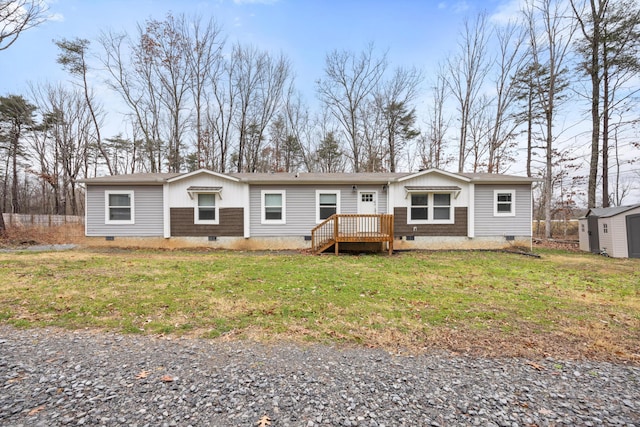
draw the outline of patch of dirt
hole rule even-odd
[[[571,239],[569,240],[545,239],[533,238],[533,244],[534,248],[552,249],[559,250],[564,250],[572,252],[579,252],[579,241]]]

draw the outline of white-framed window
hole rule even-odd
[[[286,224],[286,190],[261,190],[261,223],[266,224]]]
[[[433,219],[436,221],[444,220],[448,220],[452,219],[451,206],[451,194],[447,193],[440,194],[433,194]]]
[[[113,191],[107,190],[105,193],[105,224],[134,224],[135,216],[134,191]]]
[[[494,190],[494,216],[515,216],[515,190]]]
[[[330,217],[331,215],[340,213],[340,190],[316,190],[316,222],[319,223]]]
[[[608,234],[608,225],[607,223],[603,223],[603,232],[604,234]]]
[[[428,221],[430,217],[429,216],[429,194],[425,193],[412,193],[411,195],[410,222],[421,221]]]
[[[194,224],[219,224],[218,207],[216,201],[217,197],[215,193],[197,193],[196,201],[197,205],[194,210],[195,215],[194,220]]]
[[[424,193],[414,192],[410,194],[411,200],[411,205],[409,211],[408,223],[425,223],[448,224],[454,223],[453,208],[451,201],[452,197],[451,193]]]

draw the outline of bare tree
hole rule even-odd
[[[291,86],[285,98],[284,110],[284,114],[287,125],[286,125],[292,138],[296,140],[299,147],[301,159],[305,169],[310,172],[313,168],[313,155],[315,150],[313,147],[313,125],[308,108],[302,99],[301,95],[295,92]]]
[[[375,95],[376,105],[381,111],[381,118],[383,129],[383,136],[386,141],[388,171],[396,173],[397,162],[401,152],[407,142],[417,137],[419,133],[415,128],[416,115],[415,109],[410,106],[417,96],[420,85],[423,79],[422,75],[416,68],[397,68],[391,78],[383,83]]]
[[[109,76],[106,82],[109,87],[119,94],[130,110],[129,116],[133,129],[134,134],[142,134],[142,148],[146,162],[145,169],[151,172],[158,172],[162,170],[164,148],[161,133],[162,120],[160,98],[158,92],[160,85],[154,75],[151,63],[144,59],[144,51],[140,43],[134,43],[127,34],[109,32],[101,34],[99,40],[104,54],[99,56]]]
[[[35,147],[41,157],[39,161],[40,166],[48,168],[40,171],[39,177],[53,188],[59,198],[55,201],[56,213],[78,215],[80,211],[78,203],[77,181],[87,166],[87,159],[92,149],[91,141],[95,141],[94,129],[91,115],[86,102],[84,92],[77,90],[71,90],[60,85],[47,85],[32,88],[32,95],[42,117],[42,123],[37,132],[46,134]]]
[[[190,83],[190,74],[187,59],[188,43],[180,26],[180,21],[170,14],[163,21],[147,20],[144,27],[139,27],[140,43],[143,64],[148,66],[160,85],[160,91],[156,91],[156,95],[165,109],[167,115],[168,167],[169,172],[179,172],[182,167],[183,146],[184,140]]]
[[[325,57],[325,76],[316,83],[318,95],[324,106],[333,116],[341,126],[349,146],[353,172],[360,172],[362,156],[361,150],[362,134],[362,121],[367,119],[364,115],[366,104],[378,85],[387,67],[386,53],[379,57],[374,57],[374,47],[371,43],[367,48],[359,54],[352,52],[334,50]]]
[[[218,80],[223,59],[222,52],[225,42],[221,34],[221,29],[213,19],[203,23],[201,17],[188,20],[182,15],[179,20],[180,28],[187,47],[186,58],[190,76],[190,88],[192,95],[195,120],[196,157],[197,169],[211,163],[212,151],[210,134],[206,125],[206,110],[208,102],[208,89],[212,80]]]
[[[47,5],[43,0],[0,0],[0,51],[7,49],[16,41],[21,33],[46,21]]]
[[[232,60],[232,78],[231,83],[237,92],[238,107],[235,111],[234,123],[238,136],[237,171],[256,172],[260,151],[265,140],[267,127],[283,102],[283,94],[291,75],[290,65],[287,59],[282,55],[273,59],[270,54],[253,47],[243,47],[238,44],[233,47]]]
[[[212,141],[210,164],[213,170],[224,172],[227,170],[227,166],[233,133],[233,122],[238,106],[238,92],[233,83],[235,77],[236,67],[233,66],[233,57],[230,61],[226,61],[221,64],[218,72],[213,75],[210,81],[212,91],[208,101],[208,107],[206,116],[207,122],[207,129]],[[217,155],[213,156],[214,151]]]
[[[537,79],[535,83],[536,93],[539,97],[538,102],[544,112],[544,129],[545,169],[544,188],[545,194],[544,201],[545,223],[546,227],[545,235],[548,239],[551,235],[551,202],[553,191],[554,163],[556,152],[554,145],[555,138],[554,129],[556,111],[563,98],[562,93],[568,86],[565,76],[567,72],[565,64],[568,58],[569,50],[575,28],[572,21],[568,18],[569,14],[566,6],[561,0],[529,0],[523,11],[528,29],[529,41],[531,48],[531,61],[535,64],[540,64],[547,72],[544,76],[537,73],[532,76]]]
[[[513,77],[517,74],[522,65],[524,57],[521,49],[524,39],[524,32],[516,23],[512,22],[503,27],[495,28],[495,36],[498,51],[496,61],[496,71],[494,83],[495,93],[492,103],[492,116],[489,124],[487,173],[502,173],[508,162],[513,160],[509,151],[514,146],[513,142],[519,123],[513,119],[511,112],[515,105],[517,90],[516,82]]]
[[[630,90],[624,88],[625,84],[640,72],[640,8],[635,0],[622,0],[615,2],[607,0],[590,0],[587,5],[585,1],[571,0],[571,4],[583,36],[578,42],[578,51],[582,54],[584,71],[591,81],[590,93],[592,124],[591,158],[589,171],[588,194],[588,206],[593,207],[596,203],[596,190],[598,174],[598,158],[602,152],[602,207],[608,207],[610,202],[609,187],[609,139],[612,132],[610,121],[618,105],[625,105],[625,100],[635,95],[637,89]],[[602,141],[602,148],[600,151],[600,137]]]
[[[475,105],[481,92],[486,76],[489,71],[491,62],[487,49],[487,44],[491,35],[487,27],[487,17],[486,13],[480,13],[473,24],[465,20],[458,45],[459,49],[458,53],[449,57],[446,64],[448,75],[447,84],[457,103],[459,126],[459,147],[458,172],[464,172],[466,159],[468,154],[467,149],[468,132],[473,112],[478,110]]]
[[[62,39],[54,41],[60,50],[57,60],[70,74],[80,79],[85,101],[92,120],[96,140],[95,142],[106,163],[109,173],[114,174],[108,154],[103,146],[100,131],[101,124],[98,119],[99,113],[98,108],[94,105],[96,102],[91,92],[87,78],[88,70],[87,57],[90,41],[77,38],[73,40]]]
[[[588,45],[586,54],[589,58],[584,65],[587,72],[591,79],[591,119],[592,123],[591,142],[591,157],[589,170],[588,191],[588,207],[596,207],[596,187],[597,183],[600,133],[600,108],[601,72],[600,52],[602,40],[602,23],[609,0],[590,0],[590,8],[589,13],[584,14],[584,7],[577,5],[577,1],[571,0],[570,2],[582,33]],[[583,20],[583,16],[589,17]]]
[[[428,113],[427,126],[426,134],[421,137],[418,142],[419,152],[422,168],[443,168],[448,164],[450,159],[446,159],[446,149],[448,144],[447,135],[450,124],[450,119],[445,116],[445,106],[448,94],[447,85],[444,68],[440,68],[436,73],[436,77],[431,90],[431,106]]]

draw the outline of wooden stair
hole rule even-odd
[[[312,229],[312,251],[316,254],[322,253],[332,246],[335,246],[335,253],[339,254],[339,244],[344,242],[355,243],[387,242],[389,255],[393,253],[393,223],[394,219],[392,214],[334,214]]]

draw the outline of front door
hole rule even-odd
[[[626,217],[627,232],[628,250],[628,256],[631,258],[640,258],[640,214],[636,214],[634,215],[630,215]]]
[[[588,228],[589,246],[591,253],[600,253],[599,240],[598,217],[594,215],[590,215],[588,218]]]
[[[359,193],[358,204],[358,214],[377,214],[377,192],[360,191]],[[378,219],[374,217],[368,217],[359,219],[358,232],[378,232]]]

